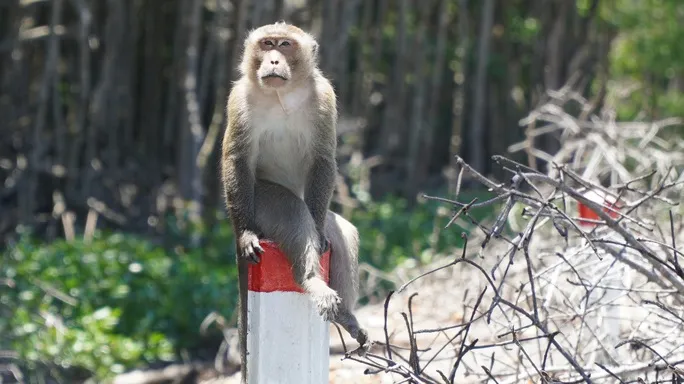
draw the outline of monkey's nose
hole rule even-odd
[[[280,64],[279,63],[279,61],[275,60],[276,61],[271,61],[271,64],[276,65]]]

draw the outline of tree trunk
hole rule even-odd
[[[486,106],[487,70],[489,59],[489,48],[493,24],[495,4],[493,0],[484,0],[478,45],[477,64],[474,87],[475,97],[474,95],[473,121],[471,130],[469,136],[470,165],[476,170],[480,172],[485,172],[487,168],[487,163],[485,145],[486,130],[485,121]]]
[[[415,201],[415,194],[418,189],[419,178],[418,167],[421,160],[421,142],[425,132],[432,129],[432,127],[426,127],[424,117],[426,86],[427,80],[425,76],[426,68],[427,44],[425,44],[426,32],[430,14],[428,5],[424,4],[422,8],[418,12],[421,17],[416,34],[413,51],[417,57],[414,70],[415,88],[412,96],[411,115],[409,128],[410,136],[408,144],[409,152],[406,158],[407,182],[404,189],[408,198],[409,206],[413,205]]]
[[[197,95],[198,63],[201,21],[202,0],[187,0],[189,4],[189,12],[185,15],[183,24],[188,34],[188,41],[185,52],[185,71],[183,84],[184,96],[184,106],[182,110],[182,138],[181,143],[183,147],[180,167],[181,171],[179,180],[181,197],[192,202],[191,219],[196,220],[200,218],[202,210],[201,204],[203,194],[200,169],[197,165],[197,160],[204,136]]]

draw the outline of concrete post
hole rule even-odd
[[[281,383],[314,384],[329,383],[329,325],[317,312],[311,300],[293,278],[289,261],[273,242],[262,240],[261,245],[264,250],[260,262],[249,266],[248,281],[247,360],[248,384],[272,384]],[[324,281],[329,282],[329,271],[330,249],[320,259]]]

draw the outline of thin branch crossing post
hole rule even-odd
[[[247,383],[252,384],[272,384],[279,383],[316,384],[329,382],[329,325],[318,313],[313,303],[293,278],[289,261],[275,243],[263,239],[260,243],[264,250],[259,263],[250,264],[248,272],[247,367]],[[321,257],[321,267],[323,279],[329,284],[330,246]]]

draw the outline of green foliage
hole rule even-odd
[[[196,339],[200,322],[213,310],[229,315],[236,302],[235,268],[230,255],[216,256],[220,248],[229,249],[224,242],[207,247],[214,252],[188,251],[179,246],[170,252],[138,237],[116,234],[98,234],[90,241],[56,241],[50,244],[40,244],[26,237],[4,255],[1,277],[12,279],[16,286],[0,290],[0,304],[11,311],[0,319],[0,334],[4,335],[2,342],[11,341],[9,346],[32,366],[47,362],[65,367],[81,367],[103,378],[145,361],[173,360],[181,348],[191,348]]]
[[[684,74],[684,51],[680,43],[684,37],[684,28],[681,21],[684,16],[684,2],[676,0],[646,0],[640,1],[621,0],[614,2],[604,2],[601,16],[619,33],[612,46],[610,57],[612,83],[617,90],[629,86],[636,86],[626,101],[620,103],[618,110],[620,119],[653,118],[661,118],[667,116],[684,116],[684,101],[680,95],[681,90],[671,86],[674,80],[682,81]],[[649,116],[640,116],[641,111],[645,111]]]
[[[506,7],[504,10],[506,13],[508,24],[508,29],[506,32],[511,42],[525,44],[533,44],[541,29],[541,23],[537,18],[529,16],[522,9],[515,7]]]
[[[408,259],[414,259],[421,263],[428,263],[434,254],[463,246],[463,240],[460,236],[461,232],[469,232],[472,227],[464,228],[454,224],[447,229],[443,229],[455,211],[448,210],[446,204],[430,200],[419,204],[409,211],[407,207],[407,201],[399,198],[388,198],[381,202],[368,204],[366,208],[354,211],[350,219],[357,227],[361,233],[360,248],[360,260],[382,270],[390,270]],[[487,207],[473,210],[469,213],[478,220],[492,215],[493,207]],[[487,197],[482,194],[461,194],[458,201],[467,202],[477,195],[481,201]]]

